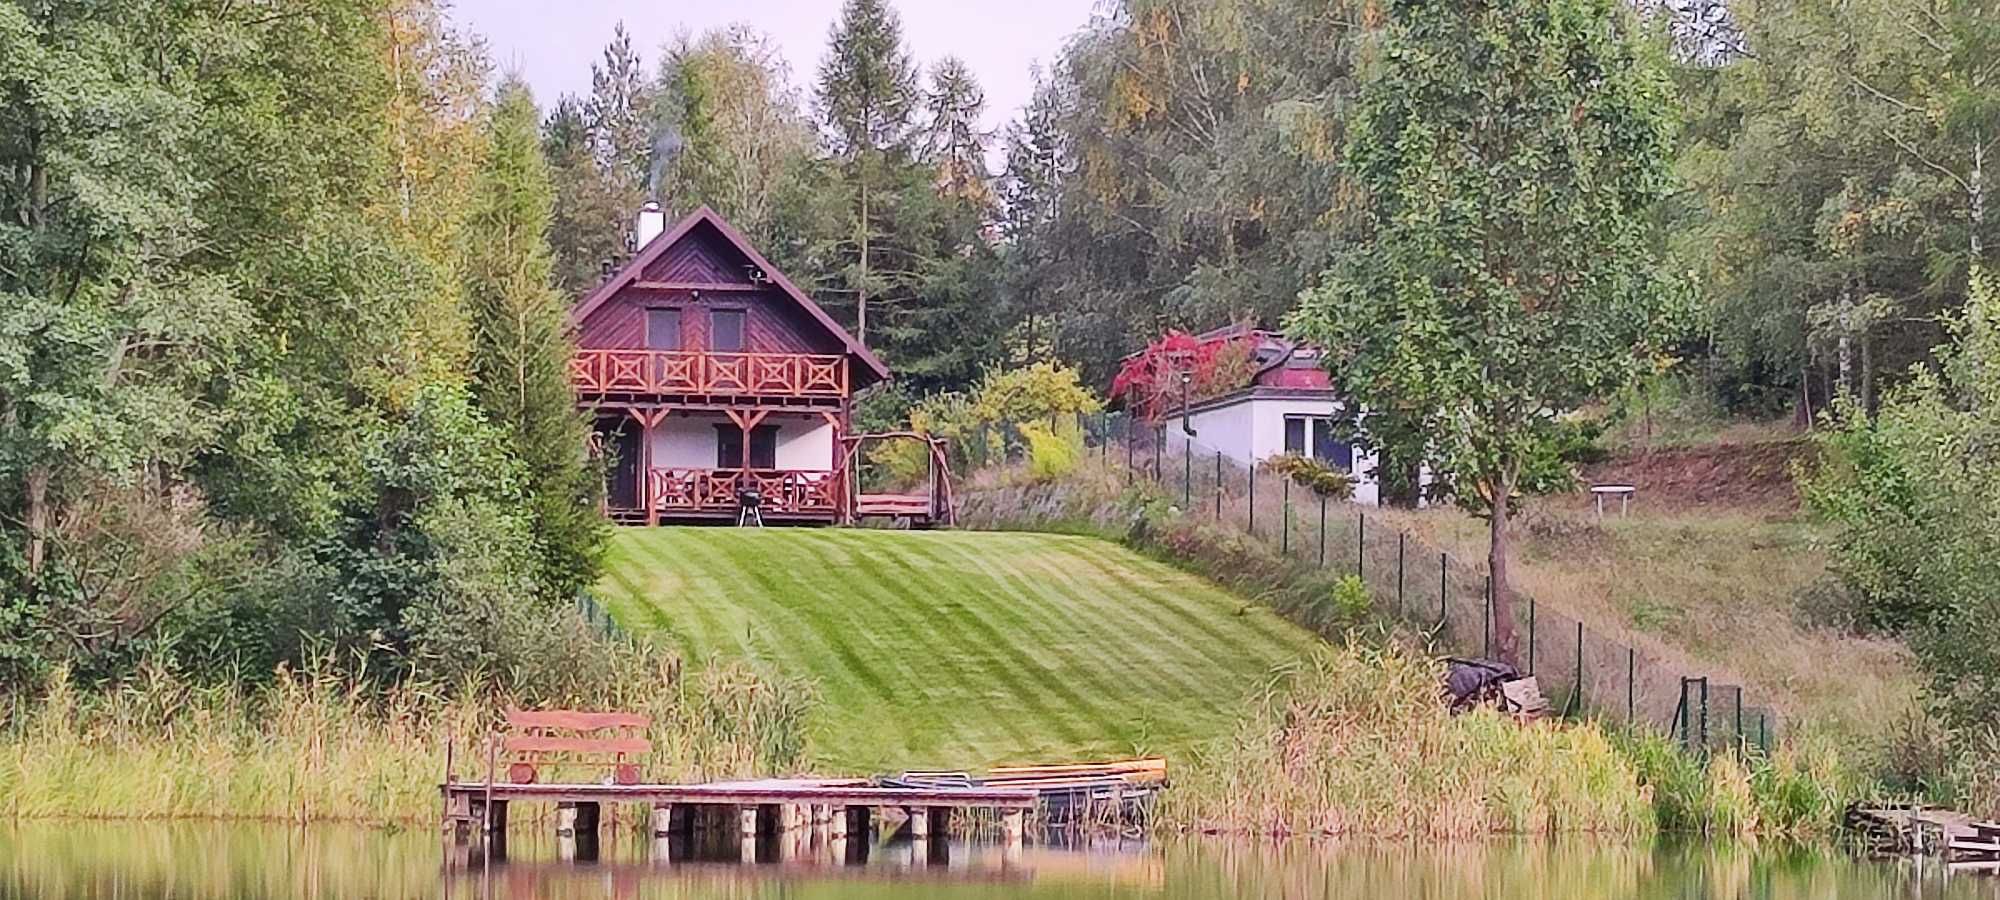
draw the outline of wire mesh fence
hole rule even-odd
[[[1425,633],[1448,652],[1461,657],[1492,657],[1500,647],[1486,561],[1460,559],[1397,524],[1395,514],[1319,494],[1279,473],[1261,470],[1171,424],[1144,423],[1124,414],[1110,412],[1057,418],[1032,424],[1081,442],[1087,456],[1124,471],[1129,480],[1151,482],[1183,515],[1242,532],[1296,565],[1360,577],[1379,611],[1392,614]],[[1594,717],[1659,729],[1695,752],[1768,750],[1776,736],[1777,718],[1772,709],[1748,704],[1742,685],[1723,684],[1655,652],[1605,634],[1517,589],[1514,606],[1518,658],[1559,714],[1572,717]],[[1002,422],[959,442],[954,463],[967,469],[1023,462],[1030,454],[1030,441],[1019,423]]]

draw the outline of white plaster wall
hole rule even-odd
[[[1189,414],[1189,426],[1196,430],[1195,442],[1211,451],[1218,451],[1231,460],[1247,465],[1259,457],[1253,456],[1252,435],[1252,409],[1249,403],[1238,403]],[[1180,420],[1178,416],[1165,419],[1168,446],[1178,446],[1180,437]]]
[[[780,425],[775,461],[779,469],[810,471],[830,471],[835,467],[834,428],[821,417],[816,415],[809,418],[799,418],[772,416],[765,422]]]
[[[657,468],[698,469],[717,468],[717,425],[729,423],[728,417],[720,413],[676,413],[663,420],[653,433],[652,465]],[[834,430],[823,418],[816,414],[810,416],[768,415],[761,424],[779,426],[775,461],[777,468],[811,471],[829,471],[834,468]]]
[[[717,468],[717,437],[716,425],[728,423],[728,417],[720,413],[676,413],[670,415],[654,429],[651,461],[654,468],[697,469]]]
[[[1339,412],[1341,404],[1331,399],[1291,398],[1267,398],[1249,399],[1190,415],[1191,424],[1198,430],[1197,442],[1241,463],[1253,464],[1284,452],[1284,419],[1291,415],[1330,416]],[[1378,461],[1375,453],[1357,449],[1354,458],[1355,488],[1353,502],[1371,506],[1379,504],[1379,486],[1374,471]],[[1177,423],[1169,422],[1169,433],[1177,429]]]

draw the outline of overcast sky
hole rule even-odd
[[[728,0],[700,2],[649,0],[455,0],[453,20],[485,37],[501,71],[517,70],[528,79],[545,110],[562,93],[586,94],[590,87],[590,70],[619,20],[624,22],[650,73],[658,63],[660,47],[684,28],[696,32],[740,22],[773,36],[790,66],[792,82],[806,98],[842,0]],[[1068,36],[1086,24],[1096,8],[1096,0],[1005,0],[999,3],[975,3],[950,0],[893,0],[902,15],[906,44],[923,67],[948,54],[962,57],[977,74],[988,95],[987,124],[995,128],[1012,119],[1032,94],[1031,64],[1052,62]]]

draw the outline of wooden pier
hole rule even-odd
[[[666,861],[698,843],[713,854],[718,838],[734,844],[733,853],[745,862],[759,861],[761,848],[782,859],[818,852],[830,861],[864,861],[873,836],[883,830],[908,833],[914,858],[924,860],[943,848],[955,818],[998,824],[1003,851],[1016,852],[1023,844],[1027,814],[1038,808],[1049,821],[1075,823],[1094,811],[1119,824],[1142,819],[1155,793],[1166,785],[1166,762],[1158,758],[1095,764],[995,769],[981,782],[962,772],[921,772],[871,779],[794,778],[691,784],[642,783],[644,769],[636,760],[651,751],[647,718],[629,713],[564,710],[508,711],[508,733],[486,736],[484,779],[462,780],[456,776],[457,749],[447,736],[444,780],[440,783],[444,829],[455,859],[466,859],[475,840],[483,857],[504,858],[510,807],[517,803],[555,804],[559,856],[594,859],[606,806],[642,806],[657,861]],[[579,769],[602,773],[599,781],[543,780]]]
[[[650,809],[646,818],[658,855],[671,854],[669,840],[691,837],[697,829],[734,826],[743,862],[757,861],[759,844],[775,838],[781,857],[819,851],[835,861],[851,861],[848,845],[858,848],[870,841],[881,823],[901,820],[922,859],[932,842],[947,838],[954,813],[986,813],[997,819],[1005,847],[1018,848],[1023,840],[1025,814],[1036,805],[1038,794],[1031,789],[966,787],[880,787],[861,780],[776,779],[687,785],[665,784],[518,783],[448,781],[441,785],[446,833],[455,845],[466,846],[476,835],[489,845],[505,846],[509,805],[519,802],[554,803],[558,810],[555,823],[558,839],[584,848],[584,855],[593,855],[605,805],[640,805]]]
[[[1972,868],[1992,868],[2000,865],[2000,823],[1979,820],[1961,813],[1921,806],[1856,806],[1848,808],[1843,824],[1872,851],[1880,854],[1938,856],[1950,865]]]

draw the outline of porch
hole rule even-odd
[[[765,520],[832,523],[840,520],[844,490],[838,468],[839,417],[819,412],[784,412],[750,409],[640,409],[599,416],[593,440],[606,461],[606,512],[615,520],[631,524],[700,520],[734,520],[741,491],[758,491]]]

